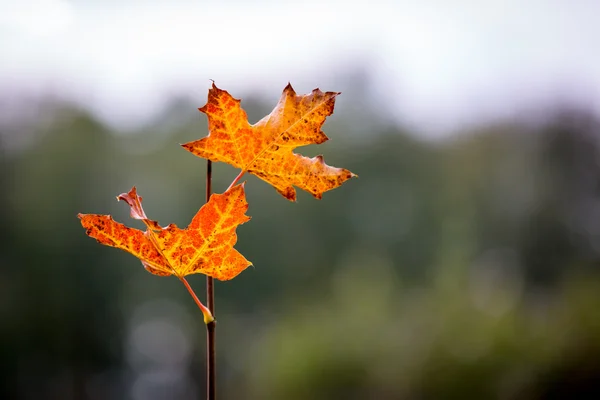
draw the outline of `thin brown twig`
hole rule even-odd
[[[215,332],[216,322],[214,319],[206,324],[207,330],[207,381],[207,400],[216,400],[216,353]],[[207,275],[206,282],[206,295],[208,308],[213,316],[215,307],[214,300],[214,279]],[[212,191],[212,162],[207,159],[206,184],[206,201],[208,204]]]

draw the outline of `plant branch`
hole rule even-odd
[[[206,324],[207,330],[207,348],[206,346],[207,354],[207,377],[207,400],[216,400],[216,357],[215,332],[216,322],[214,319]],[[206,278],[206,295],[208,308],[213,316],[215,307],[214,300],[214,279],[208,275]],[[207,159],[206,184],[206,201],[208,204],[212,190],[212,162]]]

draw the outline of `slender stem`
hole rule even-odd
[[[206,324],[207,330],[207,361],[207,400],[216,400],[216,358],[215,333],[216,321],[214,320]],[[214,300],[214,281],[212,277],[206,276],[206,295],[208,308],[213,316],[215,307]],[[208,204],[212,190],[212,162],[207,159],[206,184],[206,201]]]
[[[202,312],[204,316],[204,319],[206,324],[210,323],[214,321],[214,318],[211,311],[206,307],[204,306],[195,293],[185,278],[186,277],[179,277],[180,281],[184,284],[190,294]]]
[[[243,169],[233,181],[230,185],[227,190],[231,189],[242,177],[245,173],[245,172]]]
[[[216,320],[214,320],[206,325],[207,329],[207,363],[208,367],[207,372],[207,400],[216,400],[216,361],[215,338],[215,334]]]

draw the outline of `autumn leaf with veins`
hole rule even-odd
[[[240,100],[234,98],[227,92],[216,87],[214,83],[209,92],[207,104],[199,110],[207,115],[209,126],[209,135],[204,138],[181,145],[187,150],[198,156],[214,161],[226,162],[242,170],[232,185],[236,183],[244,173],[248,172],[273,185],[278,192],[291,201],[296,201],[296,193],[293,186],[304,189],[320,200],[323,193],[339,186],[356,175],[346,169],[332,167],[326,164],[321,155],[311,158],[305,157],[293,152],[296,147],[326,142],[329,138],[320,130],[326,118],[333,113],[335,99],[339,92],[323,92],[318,89],[313,90],[310,95],[297,95],[289,83],[286,87],[278,103],[272,112],[254,125],[249,125],[246,112],[241,108]]]
[[[245,213],[248,207],[245,196],[244,183],[233,187],[222,194],[213,194],[208,202],[196,214],[186,229],[180,229],[174,223],[162,228],[156,221],[148,219],[142,207],[142,197],[137,195],[135,186],[129,192],[119,195],[116,199],[125,201],[130,207],[130,216],[135,219],[142,220],[146,226],[146,231],[131,228],[115,221],[109,215],[89,214],[78,214],[86,233],[102,244],[122,249],[139,258],[146,269],[153,274],[161,276],[176,275],[192,293],[184,276],[196,273],[202,273],[220,280],[230,280],[252,264],[243,255],[233,248],[237,240],[236,227],[251,219]],[[194,298],[205,314],[205,323],[207,319],[206,309],[193,294]]]
[[[79,214],[83,227],[87,229],[87,234],[102,244],[122,249],[139,258],[149,272],[161,276],[175,275],[179,277],[197,273],[205,274],[220,280],[230,280],[252,264],[233,248],[237,240],[236,227],[251,219],[245,213],[248,207],[245,197],[243,184],[234,187],[223,194],[213,194],[208,202],[196,214],[187,228],[181,229],[173,223],[162,229],[156,221],[148,219],[141,205],[142,197],[137,195],[135,186],[127,193],[121,194],[117,198],[128,203],[131,217],[143,221],[147,228],[145,232],[124,225],[113,220],[111,216],[92,214]]]

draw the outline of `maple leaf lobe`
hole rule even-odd
[[[134,185],[131,190],[127,193],[123,193],[117,196],[117,200],[126,202],[130,208],[130,216],[134,219],[143,220],[146,224],[150,224],[152,227],[152,229],[159,230],[161,229],[157,221],[155,221],[148,219],[143,209],[142,204],[142,196],[137,196],[137,191]]]
[[[130,216],[135,219],[143,220],[147,218],[141,204],[142,200],[142,197],[137,195],[137,191],[134,185],[131,190],[127,193],[123,193],[117,196],[117,200],[122,200],[129,204],[130,208]]]
[[[284,89],[281,98],[271,113],[253,125],[249,124],[246,113],[240,106],[241,101],[232,97],[227,91],[218,88],[214,83],[209,92],[207,104],[198,109],[207,114],[209,126],[209,135],[204,138],[181,145],[187,150],[198,156],[215,161],[225,162],[257,176],[274,186],[277,191],[292,202],[296,200],[295,186],[309,192],[319,200],[324,192],[335,188],[356,175],[345,169],[332,167],[325,164],[322,157],[308,158],[292,152],[296,147],[323,143],[329,138],[320,130],[327,117],[333,113],[335,101],[338,92],[324,92],[315,88],[310,95],[297,95],[289,82]]]

